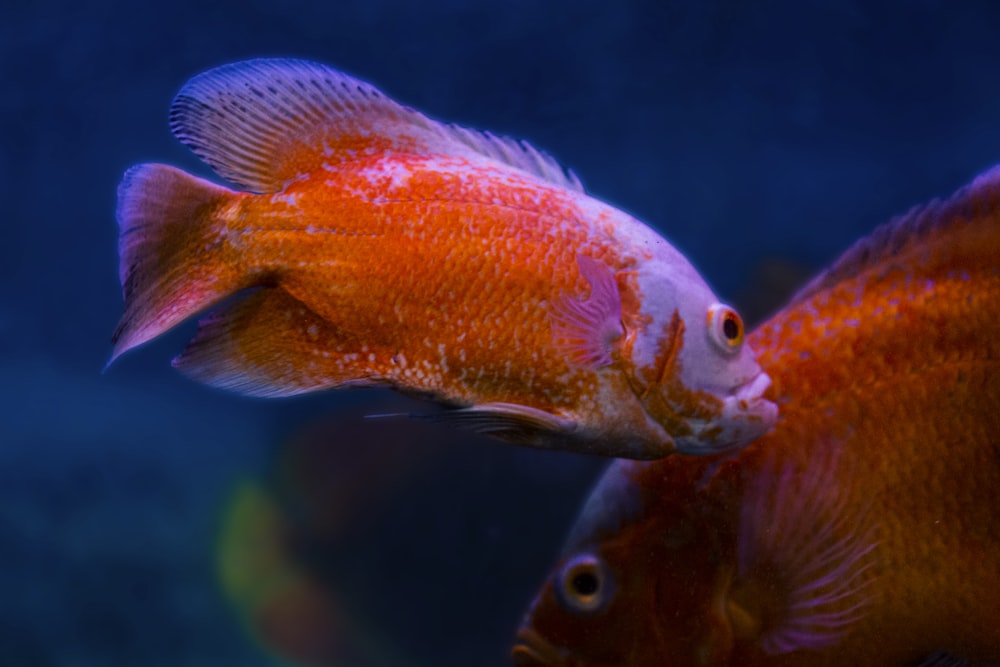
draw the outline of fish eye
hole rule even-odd
[[[745,331],[743,321],[737,312],[732,308],[723,304],[714,304],[708,309],[707,320],[707,326],[708,336],[719,349],[727,353],[735,353],[741,348],[745,337]]]
[[[582,554],[572,558],[565,563],[559,573],[556,588],[559,600],[568,608],[574,611],[584,613],[598,611],[604,607],[610,598],[611,582],[604,564],[599,558],[591,554]]]

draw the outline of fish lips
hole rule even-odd
[[[517,634],[516,641],[511,651],[511,656],[513,663],[516,667],[552,667],[564,664],[567,656],[564,651],[551,644],[530,627],[522,627]]]
[[[722,406],[715,419],[693,424],[693,435],[676,438],[675,445],[678,452],[683,454],[706,455],[717,454],[742,447],[764,435],[774,426],[778,416],[778,405],[764,396],[773,381],[767,373],[761,371],[749,380],[732,388],[729,394],[722,398]]]

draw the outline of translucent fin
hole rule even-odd
[[[377,379],[366,358],[347,347],[328,323],[280,288],[263,288],[212,313],[199,322],[197,334],[184,351],[173,362],[175,367],[191,379],[219,388],[255,397],[283,397],[335,387],[385,385]]]
[[[728,603],[735,624],[755,630],[758,643],[767,654],[779,654],[801,649],[820,649],[838,643],[864,615],[873,598],[872,586],[876,544],[875,526],[867,507],[861,507],[834,483],[840,448],[820,441],[812,451],[810,460],[800,467],[788,460],[779,466],[774,461],[776,455],[765,453],[766,460],[758,473],[748,483],[743,502],[738,545],[738,572]]]
[[[568,296],[554,304],[551,319],[551,330],[556,346],[562,350],[573,364],[588,367],[603,367],[611,364],[614,345],[624,331],[621,321],[622,309],[619,288],[612,270],[601,262],[589,257],[578,255],[577,262],[580,272],[590,286],[590,293],[587,299],[582,301]]]
[[[1000,665],[984,665],[967,661],[957,656],[944,652],[936,652],[928,656],[914,667],[1000,667]]]
[[[290,59],[255,59],[219,67],[192,78],[175,97],[170,114],[172,132],[222,176],[250,190],[265,193],[280,191],[290,182],[322,168],[383,151],[487,157],[565,187],[583,190],[576,176],[560,167],[553,158],[525,143],[430,120],[418,112],[393,102],[372,86],[326,66],[309,61]]]
[[[913,264],[931,261],[933,257],[950,252],[971,252],[979,254],[986,261],[996,258],[1000,250],[1000,165],[984,173],[945,201],[935,200],[917,208],[878,227],[868,236],[859,240],[840,257],[833,265],[810,282],[794,296],[791,303],[799,302],[877,267],[887,270],[894,266],[912,268]]]
[[[576,423],[572,420],[538,409],[510,403],[495,402],[483,404],[431,414],[414,416],[435,421],[445,422],[517,444],[540,445],[553,435],[568,435],[576,429]]]
[[[125,173],[118,190],[117,216],[119,227],[120,278],[125,305],[124,313],[112,338],[114,349],[109,364],[126,351],[159,335],[191,316],[241,289],[243,278],[220,257],[221,240],[213,216],[214,211],[234,194],[230,191],[166,165],[144,164],[135,166]]]

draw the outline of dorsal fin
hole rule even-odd
[[[372,86],[326,66],[309,61],[290,59],[256,59],[225,65],[193,77],[176,96],[169,115],[173,133],[222,176],[254,192],[279,192],[289,183],[320,168],[383,151],[486,157],[567,188],[583,190],[577,176],[559,166],[553,158],[523,142],[434,121],[414,110],[397,104]]]
[[[880,226],[849,248],[833,265],[810,282],[793,297],[791,303],[797,303],[872,269],[888,269],[894,266],[913,268],[915,261],[938,261],[950,259],[949,247],[957,252],[971,251],[978,254],[991,253],[994,258],[1000,250],[1000,165],[984,173],[944,201],[936,199]]]

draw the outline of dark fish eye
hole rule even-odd
[[[724,334],[728,340],[736,340],[740,335],[741,330],[738,321],[731,315],[724,319],[723,324],[723,330]]]
[[[735,310],[723,304],[714,304],[708,309],[707,318],[707,334],[712,341],[722,352],[734,353],[740,349],[744,341],[745,335],[745,329],[741,318]]]
[[[580,572],[574,576],[571,582],[571,586],[578,595],[583,596],[593,596],[599,589],[599,580],[593,572]]]
[[[582,554],[569,559],[560,570],[556,584],[557,596],[565,607],[578,612],[592,612],[604,608],[610,597],[610,582],[605,565],[597,556],[590,554]]]

